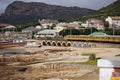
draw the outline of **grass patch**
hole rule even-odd
[[[89,56],[89,60],[85,62],[80,62],[80,64],[85,64],[92,65],[96,65],[97,63],[97,61],[96,54],[92,53],[83,53],[82,56]]]
[[[92,53],[84,53],[80,55],[85,56],[89,56],[89,60],[96,60],[97,58],[96,59],[96,54]]]
[[[75,64],[88,65],[97,65],[97,60],[89,60],[85,62],[64,62],[62,63],[69,64]]]
[[[79,64],[83,64],[92,65],[97,65],[97,60],[89,60],[85,62],[79,62]]]
[[[89,56],[95,53],[83,53],[80,55],[85,56]]]

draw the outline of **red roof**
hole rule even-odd
[[[0,26],[6,26],[4,27],[9,26],[13,26],[11,24],[1,23],[0,22]]]
[[[112,20],[120,20],[120,17],[112,17]]]

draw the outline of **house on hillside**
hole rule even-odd
[[[79,23],[75,22],[71,22],[68,24],[68,28],[76,29],[80,29],[80,27],[81,27]]]
[[[59,23],[58,20],[46,19],[41,19],[43,20],[39,20],[39,22],[44,29],[47,28],[49,27],[47,26],[50,26],[55,25]]]
[[[38,31],[36,30],[39,30],[34,27],[28,27],[24,29],[23,28],[22,33],[24,33],[24,35],[27,37],[25,38],[30,38],[30,40],[33,36],[33,32]],[[26,35],[27,35],[28,36],[26,36]]]
[[[87,27],[91,27],[89,28],[93,27],[99,30],[103,30],[104,28],[104,24],[101,20],[95,19],[89,19],[86,21]]]
[[[109,17],[105,19],[107,20],[104,20],[109,22],[109,28],[112,28],[113,26],[116,27],[120,27],[120,17],[113,17],[107,16]]]
[[[42,29],[42,26],[38,25],[35,27],[35,28],[39,30]]]
[[[58,33],[59,32],[63,30],[67,28],[62,26],[61,26],[58,26],[54,27],[54,31],[55,29]]]
[[[24,33],[31,33],[37,30],[35,27],[28,27],[24,29],[21,31]]]
[[[58,30],[56,31],[59,32],[65,29],[67,29],[68,25],[67,27],[67,23],[61,23],[63,22],[56,24],[56,27],[54,27],[54,30]]]

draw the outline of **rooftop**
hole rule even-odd
[[[95,33],[91,33],[90,35],[95,36],[104,36],[108,34],[101,32],[93,32]]]
[[[55,30],[49,29],[44,30],[40,31],[36,34],[53,34],[58,32]]]
[[[33,31],[37,29],[34,27],[28,27],[22,30],[29,30]]]

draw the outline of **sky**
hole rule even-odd
[[[3,13],[4,12],[6,7],[11,3],[14,1],[18,1],[31,2],[41,2],[45,3],[50,4],[60,5],[69,7],[74,6],[78,6],[79,7],[92,9],[97,10],[110,4],[114,2],[115,1],[117,0],[0,0],[0,13]]]

